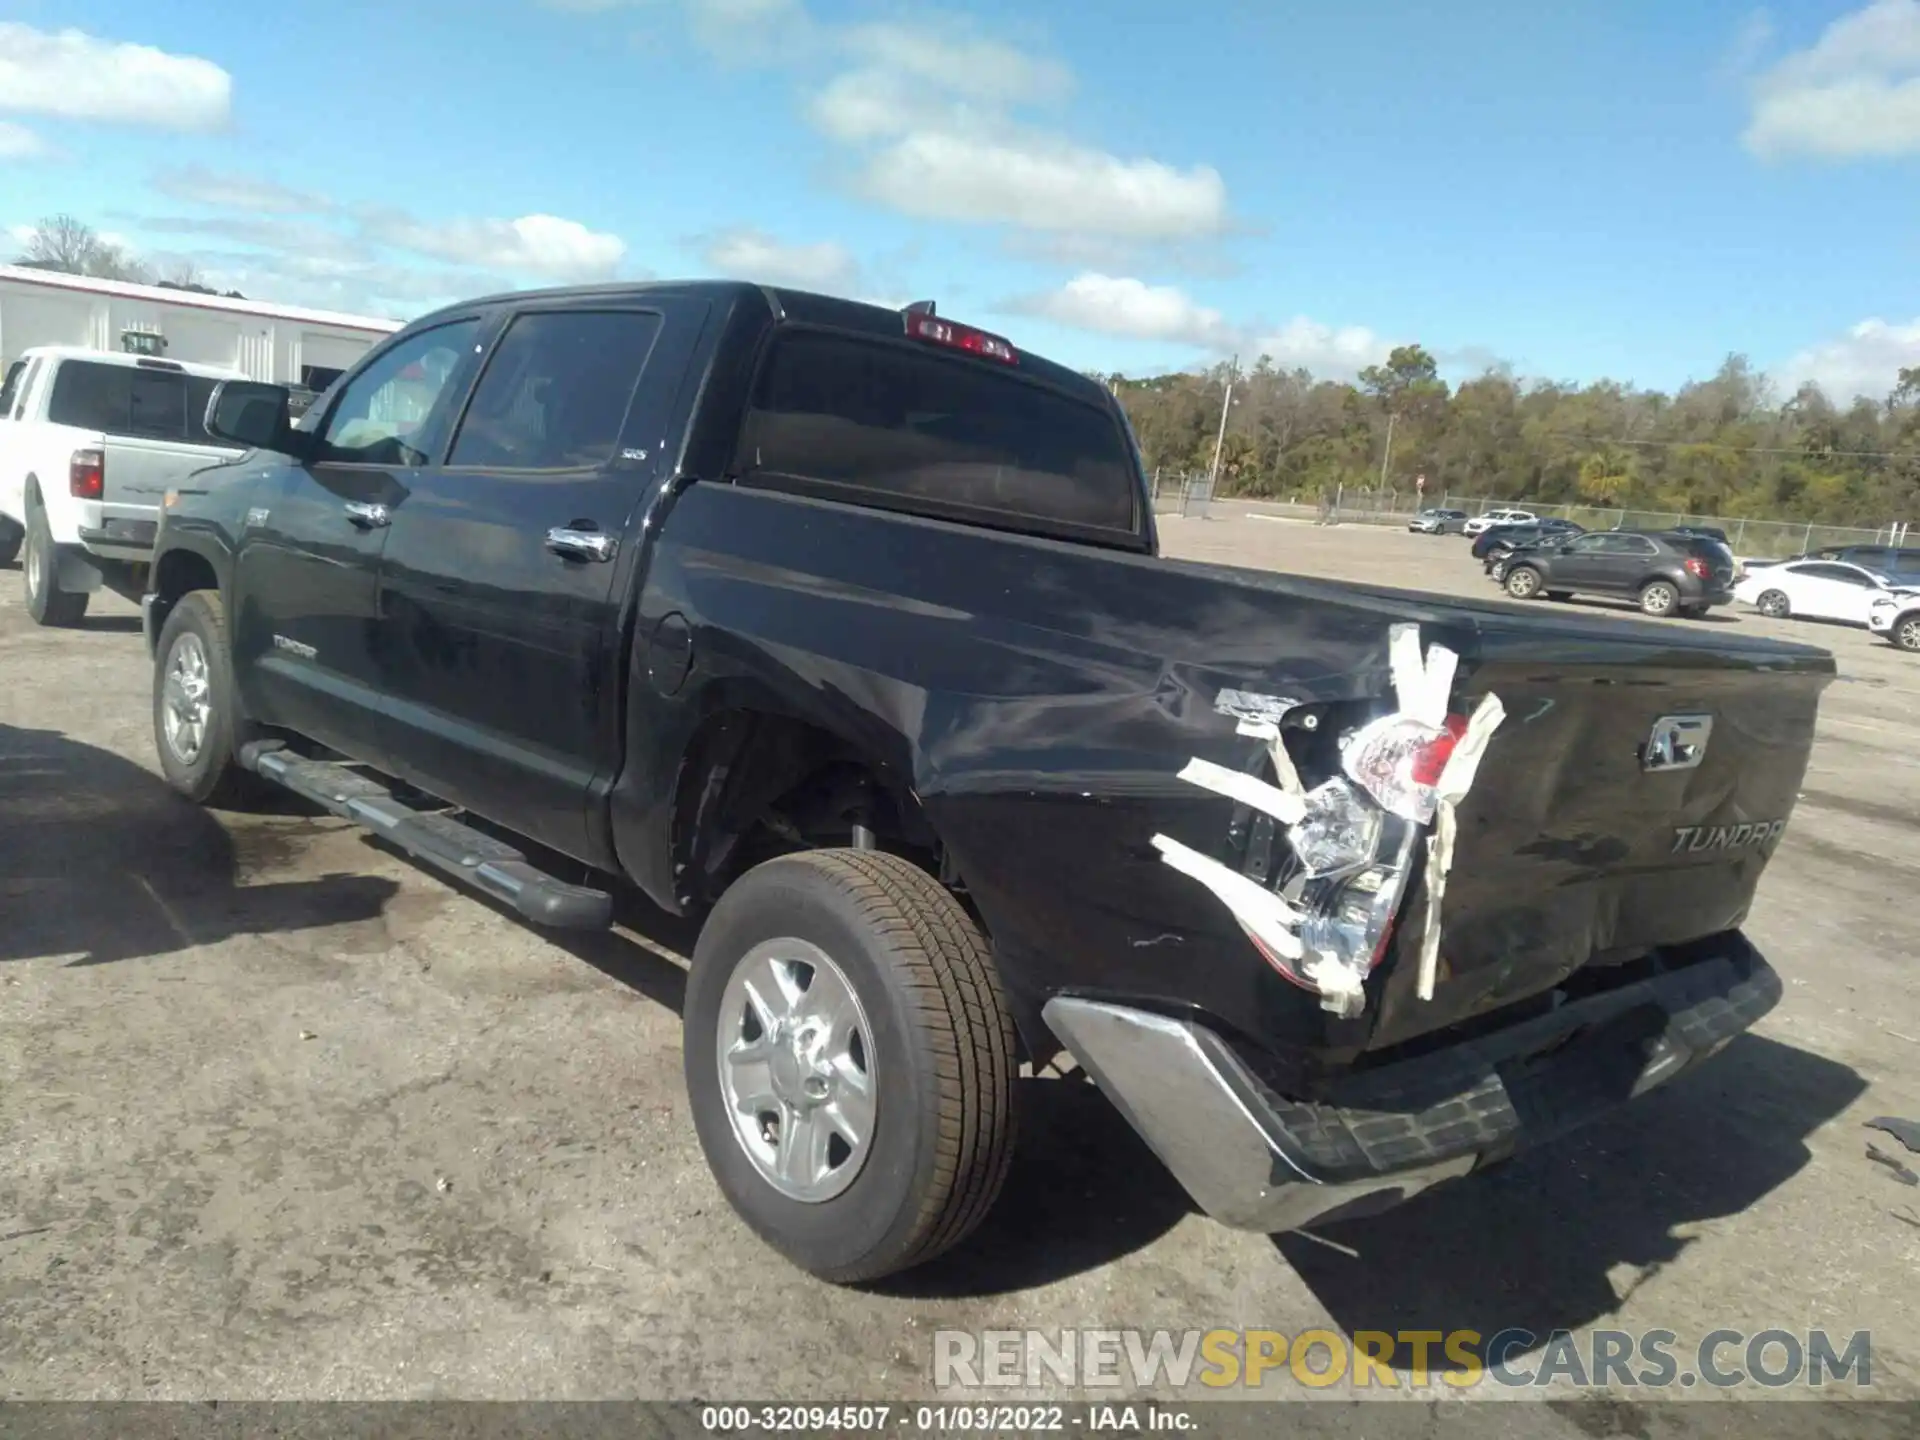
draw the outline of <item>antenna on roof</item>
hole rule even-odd
[[[921,300],[910,303],[903,308],[903,314],[922,314],[928,316],[936,315],[935,303],[933,300]]]

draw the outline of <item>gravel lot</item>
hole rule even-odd
[[[32,1398],[328,1398],[927,1397],[935,1328],[1106,1326],[1379,1329],[1667,1327],[1689,1342],[1718,1327],[1873,1331],[1876,1392],[1920,1397],[1920,1193],[1865,1156],[1870,1116],[1920,1116],[1920,985],[1912,897],[1920,888],[1920,662],[1856,631],[1721,612],[1706,623],[1756,627],[1829,646],[1840,659],[1803,800],[1764,885],[1750,930],[1789,979],[1785,1003],[1703,1072],[1580,1137],[1427,1196],[1387,1217],[1326,1230],[1341,1247],[1228,1232],[1204,1220],[1091,1088],[1034,1080],[1017,1170],[989,1227],[962,1253],[877,1291],[835,1291],[786,1267],[738,1225],[706,1175],[681,1094],[677,1017],[688,934],[638,905],[617,933],[556,943],[294,802],[272,816],[209,814],[172,798],[152,759],[146,662],[132,606],[102,596],[83,632],[38,631],[24,616],[16,571],[0,577],[0,1397]],[[1492,593],[1459,539],[1259,521],[1223,505],[1211,520],[1165,520],[1170,554],[1467,593]]]

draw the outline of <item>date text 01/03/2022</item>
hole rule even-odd
[[[1192,1432],[1195,1419],[1184,1410],[1169,1407],[1101,1404],[1077,1407],[1049,1404],[795,1405],[705,1406],[701,1412],[701,1428],[716,1433],[802,1433],[906,1430],[923,1433],[988,1434],[1079,1430]]]

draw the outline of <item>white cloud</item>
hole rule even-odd
[[[877,23],[852,27],[840,38],[844,50],[869,65],[873,73],[906,76],[918,85],[932,85],[963,94],[985,107],[1061,101],[1073,94],[1074,78],[1068,67],[1049,59],[1031,56],[1008,43],[974,35],[952,22],[915,26],[898,23]]]
[[[1014,140],[979,137],[953,131],[923,130],[905,136],[870,158],[861,185],[870,197],[908,215],[948,221],[1009,224],[1026,229],[1105,235],[1145,241],[1173,240],[1219,233],[1227,223],[1226,188],[1218,172],[1205,165],[1185,171],[1148,159],[1128,160],[1040,135]]]
[[[1151,286],[1138,279],[1086,272],[1052,293],[1014,302],[1009,308],[1032,314],[1078,329],[1134,339],[1175,342],[1208,348],[1227,348],[1235,337],[1219,311],[1198,304],[1175,286]]]
[[[1800,154],[1826,158],[1883,157],[1920,152],[1920,0],[1877,0],[1831,23],[1812,47],[1787,56],[1755,80],[1753,113],[1743,141],[1753,153],[1766,157]]]
[[[1275,332],[1256,336],[1247,350],[1254,355],[1268,355],[1279,368],[1306,368],[1318,378],[1350,378],[1367,366],[1384,362],[1394,343],[1368,328],[1359,326],[1334,327],[1305,317],[1295,317]]]
[[[578,222],[541,213],[513,219],[462,219],[435,223],[387,213],[368,219],[367,232],[381,242],[455,264],[537,275],[564,281],[584,281],[611,277],[626,252],[625,243],[615,235],[593,231]]]
[[[860,267],[848,248],[833,242],[789,243],[755,229],[742,227],[709,238],[702,248],[702,258],[711,269],[731,277],[837,294],[852,294],[860,284]]]
[[[0,161],[13,161],[39,158],[47,153],[46,145],[39,135],[25,127],[8,122],[0,122]]]
[[[923,219],[1149,244],[1213,239],[1225,231],[1229,220],[1226,185],[1218,171],[1204,164],[1183,167],[1152,157],[1123,157],[1073,139],[1029,113],[1060,106],[1074,95],[1075,77],[1065,64],[981,32],[968,17],[924,13],[912,19],[837,24],[818,20],[801,0],[677,0],[696,42],[724,60],[753,61],[800,72],[823,60],[833,67],[805,98],[804,114],[821,135],[852,152],[856,189],[878,205]],[[542,0],[552,8],[607,10],[618,0]]]
[[[217,129],[228,121],[233,80],[225,70],[206,59],[169,53],[149,46],[104,40],[74,29],[48,33],[22,23],[0,22],[0,109],[71,119],[119,123],[185,131]]]
[[[154,189],[173,198],[213,207],[276,214],[305,214],[322,213],[332,208],[331,202],[322,196],[289,188],[263,178],[213,172],[196,165],[161,172],[152,182]]]
[[[1841,336],[1806,348],[1773,372],[1783,389],[1791,390],[1810,380],[1819,385],[1829,398],[1844,407],[1861,394],[1882,402],[1896,384],[1900,368],[1920,365],[1920,317],[1903,325],[1876,318],[1861,321]]]
[[[1189,346],[1221,357],[1235,352],[1248,364],[1265,354],[1280,368],[1304,367],[1320,378],[1350,378],[1366,366],[1384,361],[1393,343],[1364,326],[1337,327],[1299,316],[1278,328],[1230,322],[1219,310],[1199,304],[1178,287],[1150,285],[1138,279],[1086,271],[1054,292],[1009,301],[1004,308],[1015,312],[1036,315],[1076,329],[1130,339]]]

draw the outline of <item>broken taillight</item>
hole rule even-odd
[[[1683,562],[1683,567],[1688,574],[1703,580],[1709,578],[1711,573],[1710,567],[1707,561],[1701,557],[1690,555]]]
[[[104,492],[104,452],[99,449],[78,449],[70,456],[69,481],[70,495],[85,500],[100,500]]]
[[[1342,769],[1388,812],[1422,824],[1432,821],[1437,803],[1435,788],[1468,724],[1466,717],[1449,714],[1438,728],[1402,714],[1391,714],[1371,722],[1345,740],[1342,751]]]

